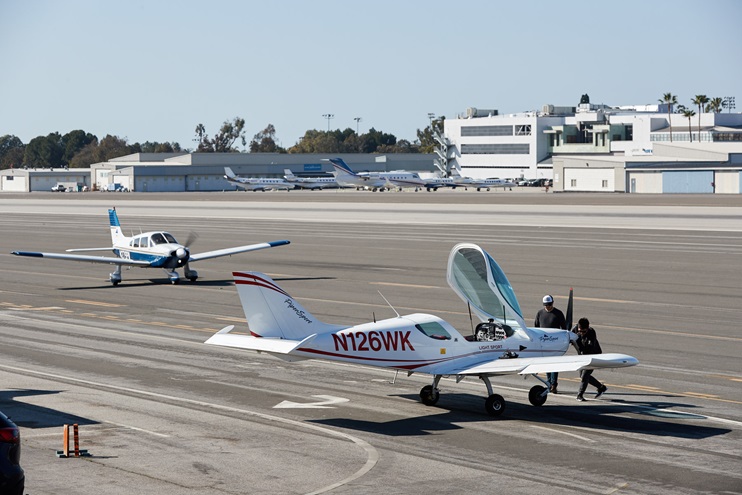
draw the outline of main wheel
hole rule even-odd
[[[505,402],[503,397],[497,394],[492,394],[486,399],[485,404],[485,408],[488,414],[492,416],[500,416],[505,409]]]
[[[422,403],[428,406],[433,406],[438,402],[440,395],[439,390],[432,387],[432,385],[427,385],[420,390],[420,396]]]
[[[540,385],[536,385],[530,389],[529,394],[529,400],[531,404],[538,407],[544,404],[547,400],[548,394],[544,394],[546,388]]]

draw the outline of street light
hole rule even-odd
[[[736,108],[735,101],[735,97],[733,96],[728,96],[723,98],[723,106],[727,108],[728,109],[728,113],[731,113],[731,110]]]
[[[356,122],[357,126],[357,136],[359,133],[359,122],[363,120],[362,119],[361,117],[357,117],[353,119]]]
[[[432,128],[432,121],[435,117],[435,114],[433,113],[429,113],[427,114],[430,121],[430,125]]]
[[[334,118],[334,114],[323,114],[323,117],[327,119],[328,121],[328,128],[327,130],[329,133],[330,129],[330,120]]]

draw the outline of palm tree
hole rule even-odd
[[[724,100],[720,97],[715,97],[710,100],[708,106],[707,104],[706,110],[715,113],[721,113],[723,108],[723,104]]]
[[[673,104],[674,105],[678,103],[677,96],[672,94],[668,92],[663,95],[662,99],[658,100],[661,103],[668,104],[668,122],[670,126],[670,142],[672,142],[672,133],[671,116]]]
[[[693,138],[692,140],[691,118],[696,114],[694,110],[690,109],[688,109],[682,105],[678,107],[679,114],[680,113],[682,113],[684,117],[688,118],[689,122],[689,129],[690,141],[692,144]]]
[[[696,95],[691,101],[698,106],[698,118],[699,116],[698,123],[699,121],[698,128],[698,141],[701,142],[701,115],[703,111],[704,106],[709,102],[709,98],[705,95]]]

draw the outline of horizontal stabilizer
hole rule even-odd
[[[554,372],[578,371],[586,369],[616,368],[633,366],[638,364],[638,360],[630,355],[612,353],[614,354],[586,355],[570,355],[547,357],[521,358],[503,358],[447,373],[441,370],[435,370],[436,373],[444,374],[477,375],[519,374],[524,375]]]
[[[235,326],[231,325],[224,328],[215,334],[204,343],[206,344],[237,348],[277,354],[290,354],[296,349],[314,339],[316,334],[311,335],[301,341],[273,338],[255,337],[242,334],[230,334]]]

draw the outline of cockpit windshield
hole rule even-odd
[[[161,233],[156,233],[151,236],[151,241],[153,245],[164,244],[177,244],[177,242],[173,236],[168,233],[165,232]]]
[[[449,284],[461,297],[471,305],[473,310],[482,318],[492,318],[501,323],[507,324],[516,328],[524,325],[521,309],[511,285],[504,273],[492,257],[487,253],[473,245],[464,245],[455,250],[449,261],[448,274]]]

